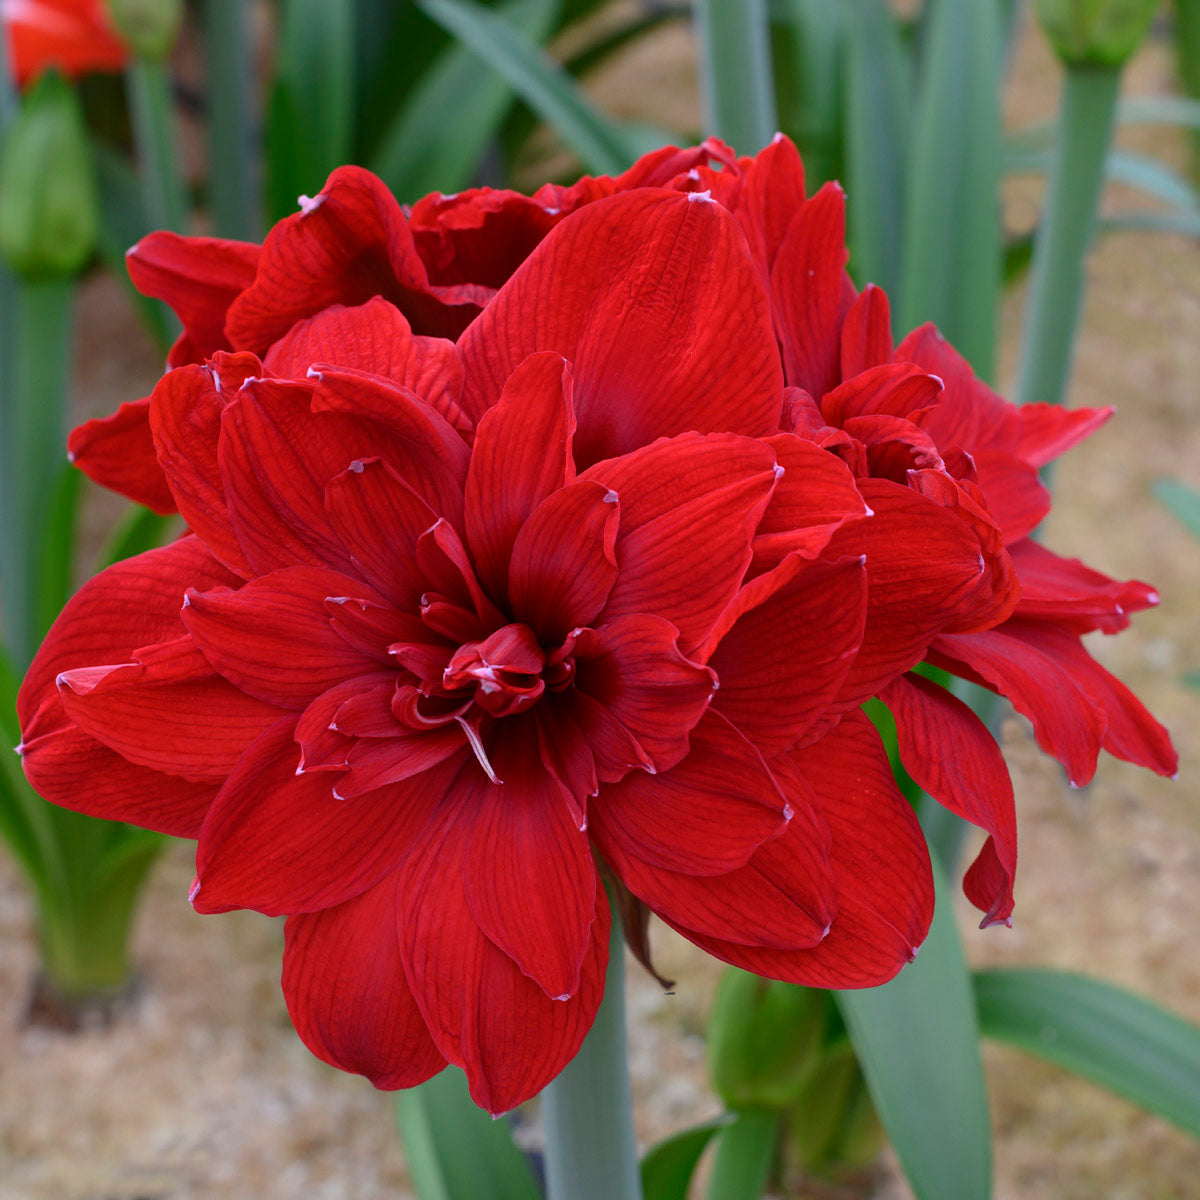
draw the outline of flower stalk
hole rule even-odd
[[[1092,237],[1119,88],[1120,66],[1082,63],[1067,65],[1058,133],[1045,211],[1035,244],[1029,302],[1026,307],[1022,359],[1016,391],[1018,403],[1062,403],[1070,370],[1083,291],[1083,261]]]
[[[627,1056],[624,1002],[624,944],[621,923],[614,911],[604,997],[593,1025],[574,1060],[542,1092],[542,1109],[546,1140],[546,1175],[549,1200],[640,1200],[642,1194],[633,1126],[632,1099]]]

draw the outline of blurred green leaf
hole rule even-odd
[[[705,132],[720,137],[742,155],[757,154],[778,131],[766,0],[695,0],[693,8],[699,64],[699,77]]]
[[[273,221],[293,212],[299,194],[316,194],[333,168],[352,160],[355,86],[355,5],[348,3],[329,3],[325,0],[283,0],[277,60],[268,111],[266,139],[269,204]]]
[[[74,590],[73,569],[78,503],[83,475],[66,461],[64,456],[51,489],[46,509],[41,552],[36,561],[36,575],[33,582],[36,596],[37,636],[39,643]]]
[[[464,1074],[455,1067],[450,1067],[420,1086],[397,1093],[394,1110],[409,1173],[420,1200],[542,1200],[540,1191],[527,1161],[511,1139],[509,1120],[502,1118],[494,1120],[471,1101]]]
[[[937,902],[931,930],[915,961],[890,982],[878,988],[835,992],[878,1115],[918,1200],[984,1200],[991,1195],[991,1148],[987,1098],[978,1045],[979,1036],[971,978],[963,954],[944,878],[935,863]]]
[[[643,1157],[640,1166],[643,1193],[643,1200],[687,1200],[689,1186],[703,1153],[715,1136],[735,1119],[727,1113],[712,1120],[685,1130],[651,1147]]]
[[[419,7],[503,76],[534,111],[561,136],[580,158],[586,170],[600,174],[615,174],[625,169],[637,156],[636,149],[618,126],[596,109],[562,67],[511,25],[473,0],[416,0]]]
[[[412,202],[429,191],[456,192],[470,185],[482,154],[495,135],[514,99],[511,84],[486,65],[466,44],[451,44],[425,73],[384,134],[371,165],[401,201]],[[559,0],[510,0],[497,10],[498,15],[535,41],[541,41],[553,26]]]
[[[976,971],[974,982],[981,1032],[1081,1075],[1108,1088],[1200,1137],[1200,1029],[1148,1000],[1104,982],[1079,975],[1046,969],[1020,968]]]
[[[106,541],[98,556],[99,569],[164,544],[179,519],[175,514],[161,516],[140,505],[131,504]]]
[[[719,1132],[708,1191],[709,1200],[758,1200],[766,1187],[778,1156],[781,1115],[777,1110],[748,1109],[739,1113],[734,1120]]]
[[[1002,250],[999,214],[999,180],[1001,155],[1000,76],[1004,47],[996,0],[965,4],[955,0],[929,0],[924,9],[919,79],[908,162],[900,284],[894,318],[899,331],[931,319],[985,380],[993,373]]]
[[[849,34],[845,94],[848,240],[851,246],[850,267],[858,283],[876,282],[894,295],[899,283],[903,215],[901,206],[906,186],[906,168],[913,85],[911,69],[896,24],[884,0],[858,0]]]
[[[1160,478],[1153,483],[1154,491],[1161,503],[1178,518],[1195,537],[1200,538],[1200,492],[1190,488],[1175,480]]]
[[[1200,100],[1168,95],[1131,97],[1119,102],[1117,109],[1117,123],[1122,124],[1150,123],[1176,125],[1200,130]]]
[[[1105,162],[1105,178],[1132,186],[1169,205],[1190,209],[1200,208],[1200,192],[1183,176],[1155,158],[1126,151],[1114,150],[1109,153]],[[1027,130],[1021,137],[1010,139],[1004,157],[1006,174],[1046,173],[1053,162],[1053,148],[1044,149],[1041,142],[1031,136]]]
[[[1097,224],[1099,232],[1152,232],[1200,238],[1200,209],[1170,212],[1132,211],[1113,213],[1100,219]]]

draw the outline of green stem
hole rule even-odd
[[[708,1192],[709,1200],[757,1200],[765,1190],[776,1155],[780,1118],[779,1112],[765,1109],[744,1111],[719,1135]]]
[[[546,1140],[545,1166],[549,1200],[639,1200],[642,1195],[633,1127],[631,1091],[626,1050],[624,1003],[624,945],[620,922],[614,911],[604,997],[593,1025],[576,1057],[542,1093],[542,1110]]]
[[[163,228],[183,232],[187,219],[187,199],[178,161],[168,69],[165,63],[135,59],[127,69],[126,78],[147,218],[154,229]]]
[[[766,1],[762,0],[696,0],[695,9],[700,55],[700,70],[706,130],[730,143],[741,155],[755,154],[771,140],[778,128],[772,76]]]
[[[13,335],[11,340],[13,401],[5,419],[4,517],[0,540],[5,591],[5,624],[14,668],[23,671],[41,634],[39,597],[45,574],[45,555],[69,553],[69,548],[47,545],[45,536],[54,508],[56,485],[62,473],[65,455],[65,406],[71,350],[73,280],[26,281],[18,280],[15,285]]]
[[[1030,297],[1026,305],[1023,343],[1024,349],[1016,392],[1018,403],[1063,402],[1071,364],[1083,288],[1083,261],[1092,237],[1113,122],[1120,75],[1119,67],[1069,66],[1066,73],[1056,146],[1045,210],[1035,243]]]
[[[204,13],[208,91],[208,123],[209,162],[207,175],[208,197],[215,230],[219,236],[247,240],[257,238],[259,227],[254,171],[253,103],[249,45],[249,11],[243,0],[206,0]]]

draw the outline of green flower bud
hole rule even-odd
[[[1158,7],[1158,0],[1035,0],[1035,10],[1040,23],[1060,59],[1069,66],[1119,67],[1133,54],[1140,44]]]
[[[61,76],[54,72],[46,72],[26,95],[0,146],[0,252],[15,272],[31,280],[73,275],[84,266],[94,249],[98,231],[98,199],[85,127],[77,95]]]
[[[709,1066],[714,1088],[730,1109],[768,1108],[781,1109],[792,1103],[816,1062],[829,1018],[830,1003],[827,993],[764,979],[732,968],[723,975],[715,996],[708,1031]]]
[[[160,61],[166,58],[176,43],[183,15],[183,0],[107,0],[111,21],[121,38],[137,58],[150,61]]]

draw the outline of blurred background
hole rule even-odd
[[[256,240],[339,162],[357,161],[381,173],[403,202],[480,183],[522,189],[628,165],[619,160],[666,141],[691,145],[712,127],[698,80],[698,45],[689,4],[655,0],[315,4],[186,4],[180,27],[130,56],[119,33],[99,58],[58,51],[84,118],[94,227],[79,252],[55,257],[70,239],[11,213],[18,192],[47,212],[79,200],[53,193],[69,174],[70,141],[0,171],[0,241],[27,238],[34,284],[70,285],[58,343],[68,380],[66,428],[148,394],[161,372],[172,318],[134,298],[121,270],[121,252],[156,225]],[[1119,408],[1117,418],[1060,464],[1046,544],[1114,576],[1150,581],[1163,598],[1119,639],[1089,638],[1091,652],[1130,685],[1172,732],[1181,755],[1180,780],[1167,782],[1105,756],[1094,785],[1074,792],[1017,717],[1001,727],[1016,788],[1022,841],[1014,928],[978,931],[964,901],[959,922],[972,965],[1034,964],[1079,970],[1127,986],[1200,1023],[1200,802],[1200,695],[1183,678],[1200,667],[1200,559],[1195,538],[1155,493],[1156,480],[1200,488],[1200,200],[1195,189],[1199,120],[1184,99],[1198,86],[1200,9],[1183,1],[1161,8],[1125,69],[1067,402]],[[112,1003],[63,1012],[46,983],[47,923],[43,893],[9,831],[0,851],[0,1200],[189,1200],[213,1197],[324,1200],[412,1195],[387,1098],[310,1057],[292,1031],[278,986],[283,924],[249,912],[202,919],[188,906],[191,844],[152,846],[130,887],[132,987],[111,986]],[[826,177],[847,182],[855,279],[884,281],[911,320],[935,317],[1005,395],[1017,379],[1032,233],[1042,207],[1064,68],[1024,4],[998,5],[1001,45],[992,160],[1003,212],[967,212],[984,234],[934,227],[935,211],[914,212],[922,190],[962,195],[963,173],[979,169],[946,132],[945,157],[920,153],[932,120],[924,96],[923,5],[784,0],[772,7],[774,79],[781,126],[802,147],[812,191]],[[999,1200],[1183,1200],[1200,1196],[1200,1142],[1087,1082],[1006,1048],[985,1045]],[[721,1110],[708,1084],[703,1033],[720,965],[657,924],[652,933],[658,970],[677,981],[673,995],[630,963],[632,1064],[639,1138],[646,1144]],[[171,532],[84,480],[76,520],[24,535],[26,553],[63,558],[57,603],[111,553],[115,527],[129,553]],[[983,298],[915,283],[921,240],[993,244],[994,275]],[[886,1152],[829,1187],[828,1196],[906,1197],[908,1188]],[[946,120],[971,120],[989,81],[970,70],[951,82]],[[18,80],[28,99],[36,71],[12,32]],[[3,0],[4,21],[14,32],[40,5]],[[44,509],[56,494],[55,467],[31,482]],[[514,49],[478,16],[477,7],[519,33]],[[883,31],[899,58],[874,57],[869,38]],[[12,616],[6,623],[13,674],[23,669]],[[889,100],[888,61],[910,73]],[[5,589],[13,589],[20,557],[5,561]],[[895,95],[913,95],[912,125]],[[220,19],[243,23],[233,42]],[[540,44],[549,59],[521,58]],[[13,424],[0,427],[12,455]]]

